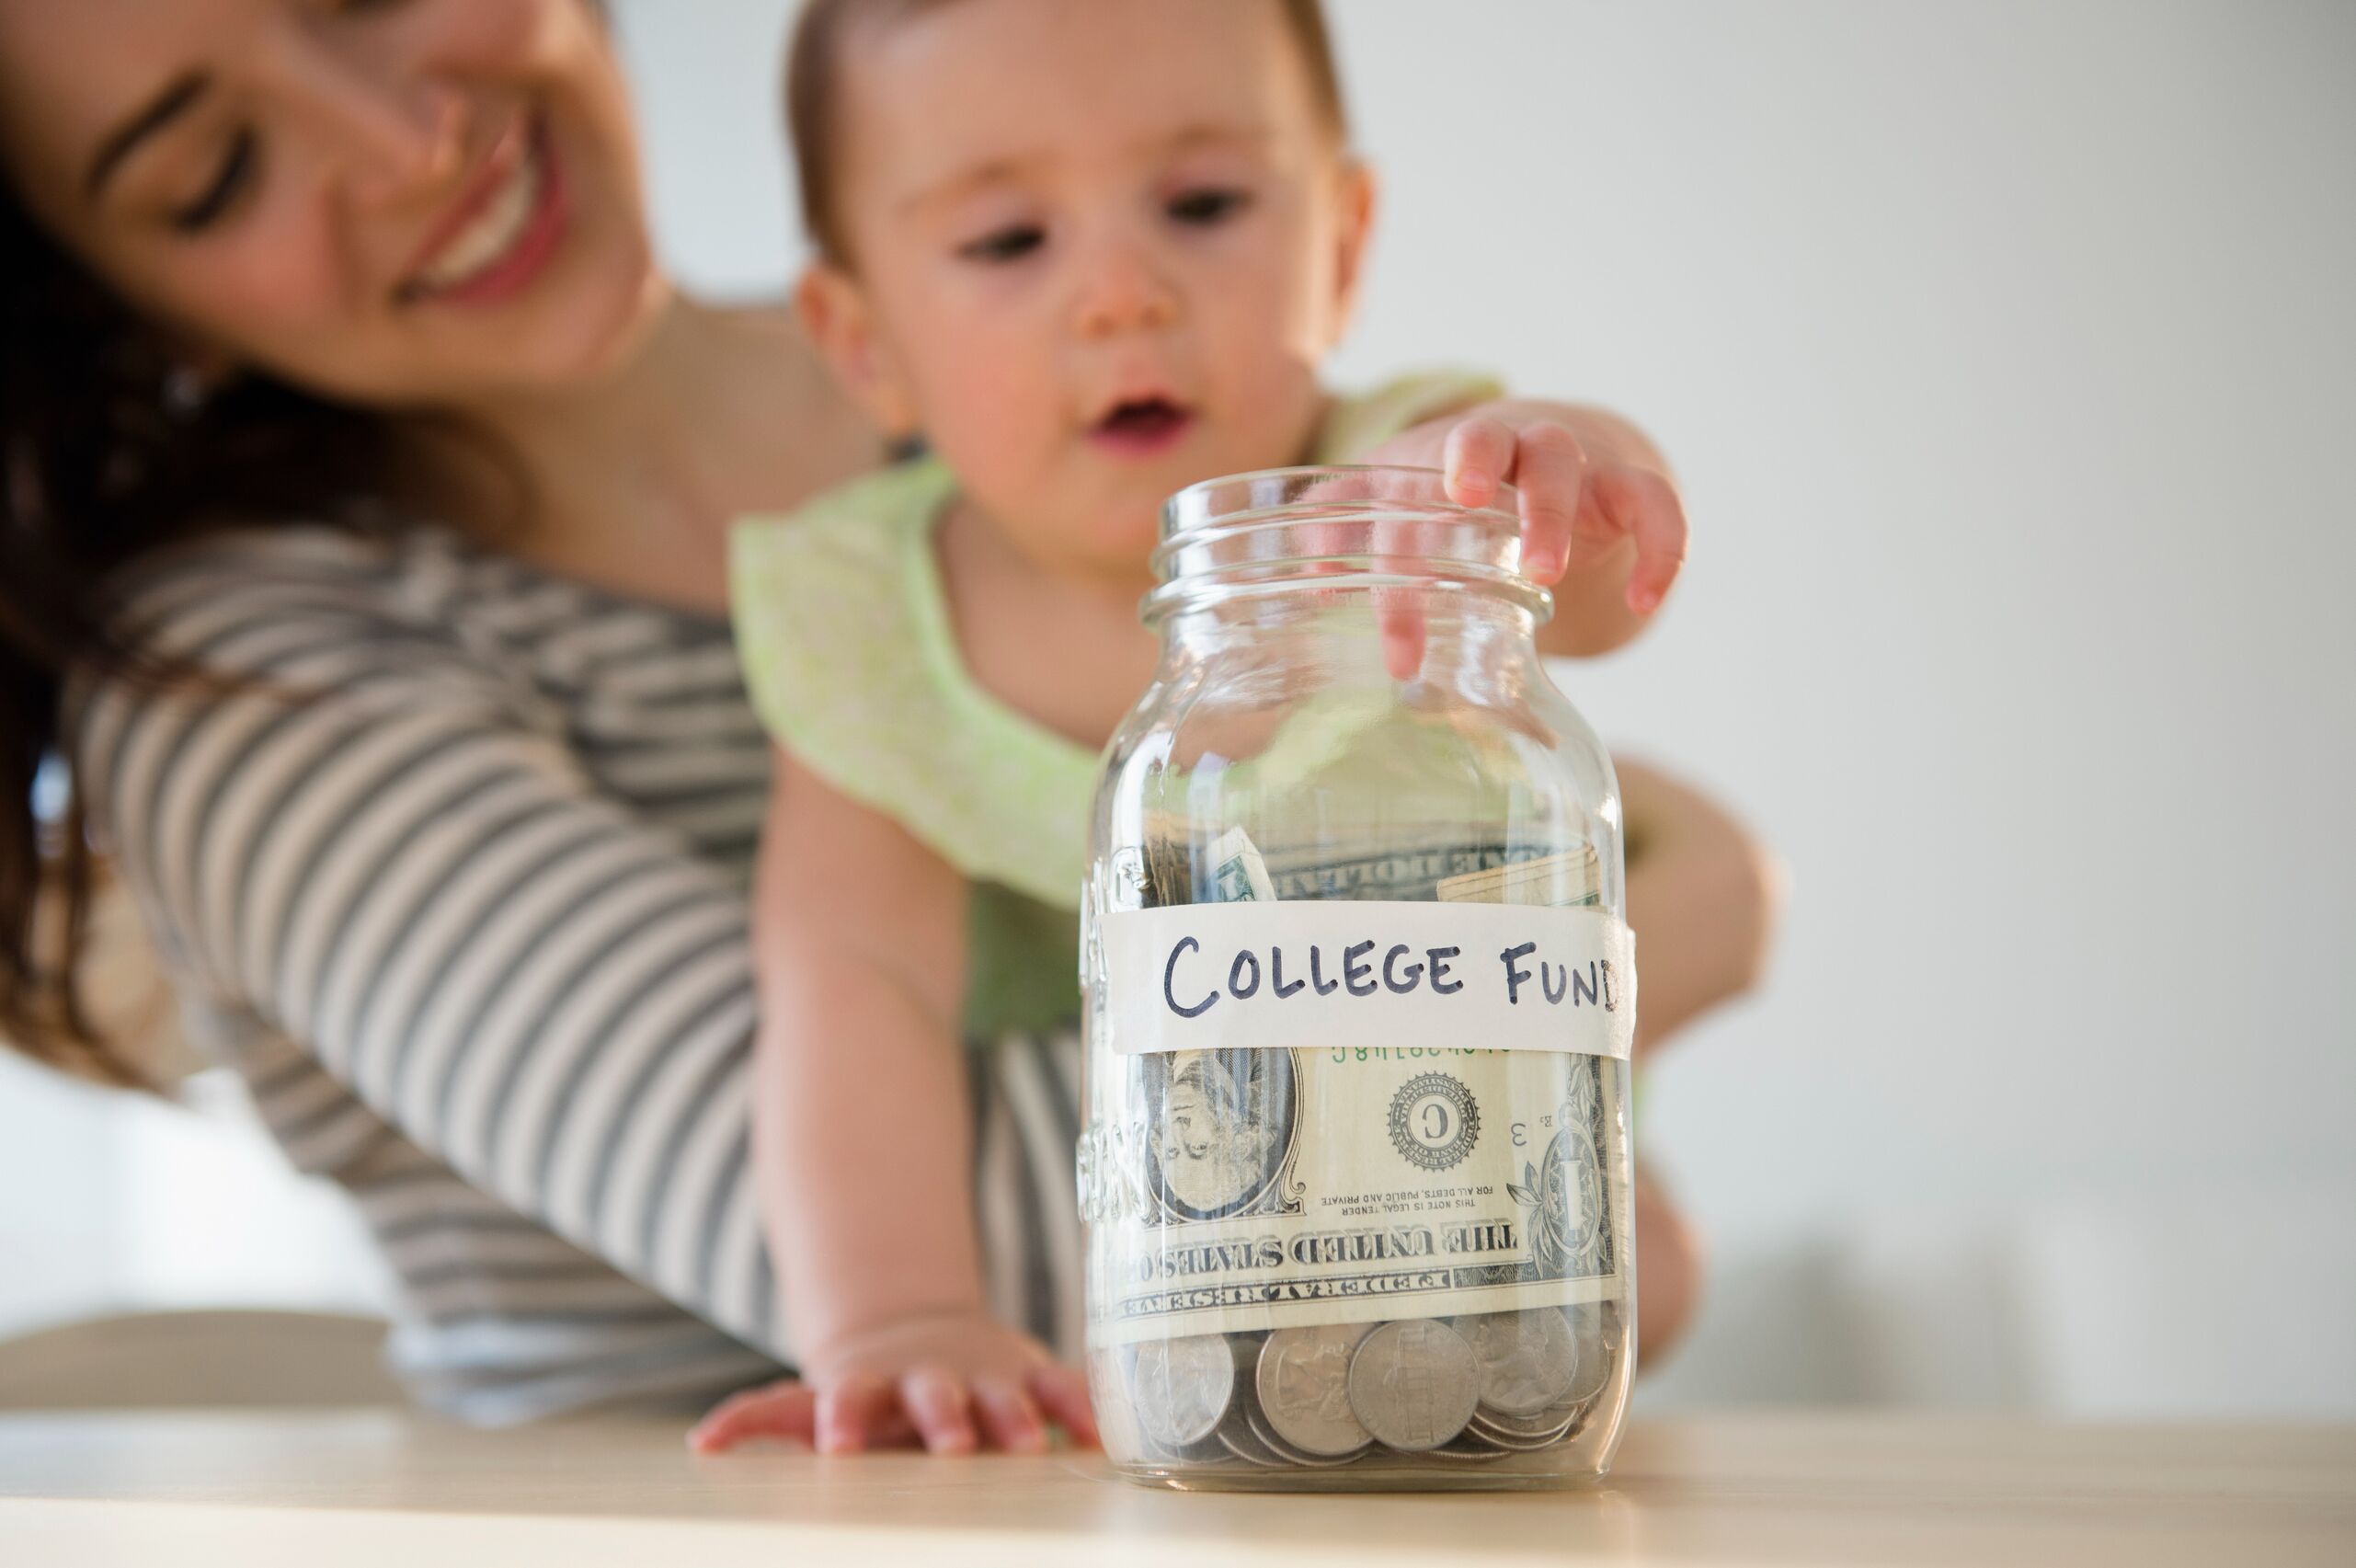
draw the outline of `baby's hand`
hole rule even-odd
[[[1687,546],[1687,526],[1678,497],[1665,476],[1653,467],[1593,459],[1572,430],[1556,420],[1539,418],[1518,423],[1494,413],[1467,418],[1447,432],[1442,463],[1448,497],[1461,506],[1489,505],[1502,484],[1515,486],[1523,526],[1523,572],[1536,582],[1551,586],[1567,573],[1600,561],[1625,540],[1635,543],[1635,561],[1624,591],[1627,604],[1637,614],[1649,614],[1660,605],[1677,576]]]
[[[1635,562],[1624,592],[1628,605],[1638,614],[1648,614],[1663,601],[1684,560],[1689,532],[1677,492],[1654,462],[1641,458],[1642,440],[1617,441],[1626,453],[1588,449],[1568,421],[1582,412],[1561,405],[1502,401],[1458,418],[1430,420],[1377,446],[1363,461],[1442,468],[1449,499],[1469,508],[1490,505],[1504,484],[1515,487],[1523,527],[1522,571],[1546,587],[1604,558],[1624,541],[1635,542]],[[1590,414],[1595,440],[1608,446],[1615,441],[1608,422]]]
[[[717,1453],[752,1437],[775,1437],[809,1443],[822,1453],[844,1453],[919,1444],[935,1454],[966,1454],[986,1445],[1019,1454],[1040,1452],[1046,1447],[1046,1418],[1053,1418],[1077,1441],[1093,1444],[1098,1438],[1082,1373],[1057,1362],[1038,1342],[978,1312],[932,1315],[879,1325],[832,1345],[805,1367],[806,1376],[735,1395],[712,1411],[689,1436],[698,1453]]]
[[[1469,508],[1493,505],[1502,486],[1513,486],[1522,526],[1521,571],[1532,581],[1553,588],[1567,576],[1616,562],[1625,543],[1634,545],[1622,594],[1629,610],[1641,619],[1658,608],[1678,574],[1687,545],[1687,524],[1676,491],[1642,439],[1602,416],[1556,404],[1501,401],[1458,418],[1430,420],[1382,443],[1366,455],[1366,462],[1441,468],[1448,499]],[[1387,663],[1395,676],[1410,679],[1421,666],[1424,650],[1424,620],[1412,595],[1386,601],[1377,595]],[[1595,443],[1593,451],[1572,428],[1571,420],[1584,420]]]

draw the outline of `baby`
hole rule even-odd
[[[753,1431],[790,1432],[839,1450],[919,1438],[937,1451],[1041,1446],[1046,1416],[1084,1438],[1093,1431],[1081,1374],[987,1310],[972,1179],[973,1120],[962,1041],[1050,1029],[1075,1017],[1074,923],[1097,752],[1154,671],[1158,645],[1137,620],[1162,498],[1192,481],[1248,469],[1359,458],[1446,466],[1455,498],[1475,506],[1516,485],[1530,574],[1565,581],[1553,651],[1595,651],[1626,638],[1663,598],[1684,554],[1685,522],[1655,454],[1627,427],[1579,409],[1503,401],[1468,377],[1416,378],[1354,401],[1328,395],[1318,370],[1349,317],[1368,236],[1374,182],[1349,153],[1341,94],[1315,0],[812,0],[795,43],[789,94],[806,216],[819,253],[796,292],[801,319],[845,385],[881,426],[928,452],[783,519],[747,521],[736,534],[735,593],[749,682],[782,749],[754,898],[762,1013],[756,1068],[755,1161],[800,1382],[746,1397],[706,1425],[708,1447]]]

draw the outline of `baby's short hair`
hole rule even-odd
[[[839,262],[847,258],[837,211],[832,153],[840,102],[840,63],[845,38],[854,25],[879,25],[951,4],[956,0],[807,0],[795,30],[786,70],[787,119],[799,188],[799,201],[806,231],[823,257]],[[1347,111],[1321,0],[1271,0],[1279,9],[1307,67],[1315,107],[1338,144],[1348,142]]]

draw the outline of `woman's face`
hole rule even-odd
[[[626,352],[666,296],[650,248],[624,88],[600,21],[582,0],[0,0],[0,163],[38,219],[199,362],[223,369],[252,366],[318,393],[375,406],[460,406],[566,386],[607,368]]]

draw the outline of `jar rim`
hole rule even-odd
[[[1503,599],[1543,621],[1552,613],[1552,595],[1520,573],[1520,519],[1512,486],[1500,486],[1496,504],[1468,508],[1447,498],[1443,470],[1426,466],[1369,464],[1291,465],[1218,476],[1189,485],[1164,502],[1162,536],[1152,555],[1159,584],[1139,607],[1149,625],[1179,610],[1300,590],[1413,589]],[[1412,538],[1387,541],[1381,530],[1404,521]],[[1358,531],[1345,540],[1317,532],[1338,525]]]
[[[1430,487],[1429,502],[1473,516],[1493,513],[1507,520],[1518,530],[1518,509],[1512,503],[1516,488],[1501,481],[1492,504],[1478,508],[1463,507],[1445,496],[1445,471],[1435,466],[1412,464],[1337,463],[1281,465],[1214,476],[1187,485],[1168,497],[1161,507],[1161,540],[1165,544],[1189,530],[1247,517],[1285,505],[1298,504],[1298,498],[1254,506],[1220,507],[1211,502],[1217,493],[1240,489],[1281,488],[1288,483],[1334,475],[1391,475]]]

